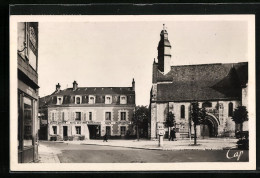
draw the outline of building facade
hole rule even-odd
[[[38,160],[38,145],[37,141],[38,135],[37,135],[39,127],[38,114],[38,88],[39,90],[38,81],[38,22],[18,22],[18,44],[17,48],[18,72],[18,162],[21,163],[33,162]]]
[[[132,87],[79,87],[76,81],[73,82],[73,87],[62,90],[60,88],[60,84],[56,85],[56,90],[53,94],[44,97],[40,99],[40,103],[41,131],[41,138],[51,140],[54,138],[58,140],[71,140],[92,139],[96,139],[100,138],[106,134],[111,137],[125,138],[128,135],[134,135],[135,133],[132,122],[133,113],[135,108],[135,82],[133,78]],[[47,136],[43,135],[47,132]]]
[[[153,65],[152,84],[150,99],[151,118],[149,124],[149,137],[152,139],[157,137],[157,125],[161,123],[165,124],[167,115],[170,111],[174,114],[176,122],[176,137],[183,138],[188,137],[194,133],[193,124],[190,117],[191,103],[196,101],[199,103],[199,107],[203,107],[207,110],[206,122],[205,124],[197,126],[198,137],[204,136],[207,137],[220,137],[224,136],[231,137],[235,135],[235,131],[237,127],[231,118],[234,110],[237,106],[242,105],[247,106],[247,93],[248,71],[248,62],[236,63],[228,63],[224,64],[220,63],[214,64],[189,65],[175,66],[170,66],[171,56],[171,45],[168,39],[168,33],[164,28],[160,34],[160,41],[158,45],[158,62],[154,61]],[[166,137],[169,133],[168,128],[165,127]],[[245,123],[245,129],[247,129],[247,123]]]

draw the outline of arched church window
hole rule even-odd
[[[185,106],[183,105],[181,105],[181,118],[185,118]]]
[[[202,106],[202,107],[207,108],[208,107],[212,107],[212,103],[207,101],[203,103]]]
[[[229,103],[228,112],[228,116],[231,117],[233,116],[233,103],[231,102]]]

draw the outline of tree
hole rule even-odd
[[[199,105],[197,101],[191,104],[191,118],[193,122],[194,130],[194,145],[198,144],[197,143],[197,131],[196,126],[202,124],[200,123],[205,123],[206,119],[206,111],[204,107],[200,108],[199,109]]]
[[[235,123],[240,125],[240,131],[244,130],[243,129],[243,122],[248,121],[248,112],[245,106],[238,106],[235,110],[233,114],[232,119]]]
[[[206,119],[206,114],[207,116],[205,107],[202,107],[200,110],[199,114],[200,116],[200,123],[204,124],[203,125],[203,140],[204,138],[205,129]]]
[[[137,106],[135,109],[133,117],[133,124],[136,125],[137,138],[139,142],[139,127],[142,127],[145,131],[148,127],[148,125],[149,113],[150,113],[148,108],[146,107],[148,106]]]
[[[195,138],[197,138],[197,134],[196,130],[197,132],[196,126],[199,125],[200,121],[199,123],[199,106],[198,102],[194,102],[193,104],[192,102],[191,113],[191,118],[193,122],[194,126],[194,145],[198,144],[197,143],[197,139]]]
[[[168,112],[166,119],[166,121],[165,126],[168,127],[169,133],[170,135],[170,127],[173,127],[175,123],[175,116],[172,112]]]

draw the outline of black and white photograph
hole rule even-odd
[[[10,79],[11,111],[10,120],[10,158],[12,171],[78,171],[165,170],[254,170],[256,160],[255,131],[255,19],[254,15],[123,15],[111,16],[107,15],[93,16],[88,15],[62,16],[51,15],[43,16],[32,15],[26,16],[10,15]]]

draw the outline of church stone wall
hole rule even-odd
[[[151,103],[151,122],[150,126],[151,134],[150,132],[151,138],[156,138],[156,126],[158,122],[165,122],[167,115],[168,111],[173,112],[175,116],[176,124],[176,132],[177,130],[176,137],[179,138],[189,137],[190,128],[189,130],[190,124],[189,125],[190,116],[190,110],[191,102],[169,102],[167,103]],[[218,124],[218,137],[226,136],[227,137],[231,137],[235,136],[235,130],[236,126],[232,118],[228,116],[228,106],[230,102],[234,103],[233,104],[233,110],[238,107],[241,103],[240,101],[232,100],[232,101],[212,101],[212,107],[206,108],[208,114],[215,119]],[[181,118],[181,106],[184,105],[185,109],[185,118]],[[201,127],[197,126],[198,137],[200,137]],[[194,129],[192,125],[191,129],[191,133],[194,134]],[[199,102],[199,107],[202,107],[203,102]],[[164,129],[168,132],[168,127]]]
[[[150,138],[152,139],[156,138],[156,132],[157,116],[157,107],[156,103],[151,103],[151,123],[149,124],[150,128],[149,127],[150,133]]]
[[[157,122],[160,122],[161,123],[166,121],[166,119],[168,112],[168,104],[166,103],[158,103],[157,106]]]

